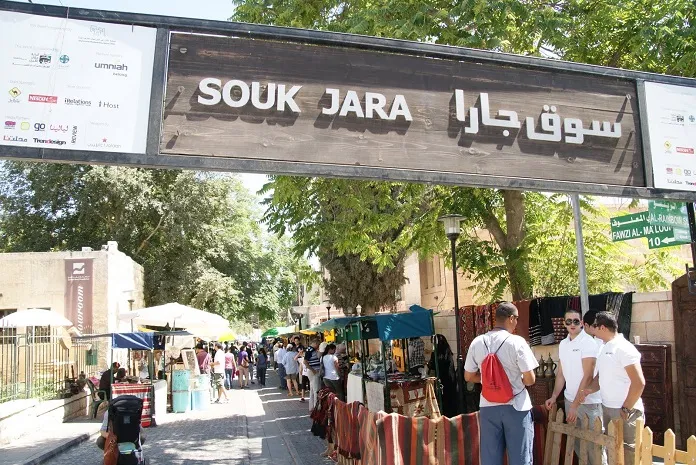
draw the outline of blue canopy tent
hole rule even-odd
[[[390,341],[401,340],[404,348],[405,362],[406,367],[410,366],[406,340],[413,338],[434,336],[435,332],[433,311],[417,305],[411,305],[408,312],[389,314],[380,314],[365,316],[334,318],[312,328],[313,332],[334,329],[343,334],[347,341],[359,341],[361,354],[361,364],[363,372],[363,393],[365,393],[365,381],[367,374],[366,360],[369,354],[369,340],[378,338],[381,342],[381,352],[385,377],[384,385],[385,397],[385,409],[391,409],[387,376],[387,347],[391,345]],[[441,404],[441,394],[440,389],[436,389],[438,401]],[[435,363],[436,375],[439,379],[439,366]],[[438,357],[435,346],[435,357]]]
[[[111,334],[112,348],[118,348],[138,350],[150,350],[154,349],[154,333],[142,332],[132,332],[128,333],[115,333]]]

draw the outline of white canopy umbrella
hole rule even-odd
[[[43,309],[30,308],[32,309],[21,310],[13,313],[5,317],[0,319],[0,328],[16,328],[41,326],[72,327],[73,323],[69,320],[56,312]]]
[[[169,303],[167,304],[145,308],[122,313],[118,316],[120,320],[131,321],[134,325],[165,326],[168,324],[172,328],[183,328],[189,330],[208,328],[220,328],[227,329],[229,323],[221,316],[177,303]]]

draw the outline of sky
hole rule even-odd
[[[116,11],[163,15],[213,20],[227,20],[232,14],[234,10],[231,0],[201,0],[197,1],[187,0],[33,0],[33,3],[69,7],[86,8],[98,10]],[[260,174],[240,173],[239,176],[246,188],[255,194],[267,181],[266,175]],[[27,3],[27,1],[20,1],[19,3]]]

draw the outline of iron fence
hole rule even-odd
[[[75,358],[70,356],[78,353],[72,349],[71,339],[58,336],[56,329],[48,329],[37,333],[28,332],[24,334],[18,334],[14,332],[4,332],[0,337],[0,403],[18,399],[27,399],[31,398],[46,399],[56,398],[70,392],[70,385],[75,377]]]

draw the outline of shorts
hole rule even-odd
[[[302,376],[300,384],[300,389],[305,390],[309,390],[310,388],[310,382],[308,377],[306,376]]]
[[[287,380],[297,380],[298,374],[296,373],[292,374],[287,374],[286,377]]]
[[[220,373],[213,373],[213,384],[215,388],[222,388],[224,385],[224,374]]]

